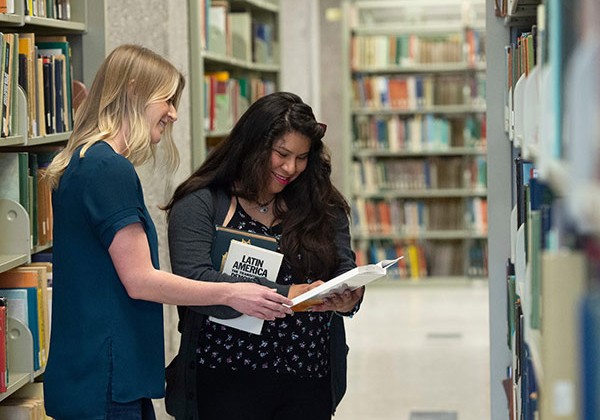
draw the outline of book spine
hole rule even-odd
[[[7,365],[8,358],[7,349],[8,351],[7,342],[8,337],[7,334],[8,328],[7,305],[7,299],[4,297],[0,297],[0,392],[6,392],[8,389],[8,363]]]

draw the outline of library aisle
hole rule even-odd
[[[479,281],[459,286],[423,286],[375,284],[368,289],[361,312],[346,323],[349,347],[349,378],[348,391],[334,418],[340,420],[490,420],[488,292],[487,283]]]

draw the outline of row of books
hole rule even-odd
[[[485,239],[473,239],[468,246],[468,256],[466,272],[468,277],[488,278],[489,273],[488,270],[488,241]],[[443,254],[439,255],[434,255],[434,258],[447,258]],[[443,264],[443,262],[439,260],[439,264]],[[444,268],[444,265],[440,266]]]
[[[466,200],[466,206],[462,199],[449,198],[430,200],[410,200],[393,198],[385,199],[365,199],[357,196],[352,204],[352,213],[353,231],[365,234],[396,234],[417,235],[422,232],[437,230],[467,230],[471,232],[483,234],[487,234],[487,202],[485,198],[476,197]]]
[[[33,341],[33,347],[31,356],[34,372],[43,369],[47,361],[49,346],[50,331],[52,276],[52,264],[48,262],[33,262],[28,264],[0,273],[0,297],[4,298],[6,319],[12,318],[20,322],[30,330]],[[0,370],[6,373],[1,376],[7,379],[4,385],[4,392],[11,381],[11,367],[9,358],[6,357],[4,366],[0,366]],[[8,348],[12,343],[6,336],[0,337],[0,343]],[[34,373],[32,372],[12,372],[16,373]],[[27,349],[19,349],[19,351],[27,351]]]
[[[536,122],[536,118],[525,118],[524,101],[528,99],[535,100],[532,104],[537,113],[538,108],[537,99],[537,91],[539,87],[539,67],[535,67],[535,34],[531,32],[524,32],[515,38],[514,42],[505,47],[505,58],[506,72],[504,98],[505,102],[504,113],[504,126],[510,140],[513,140],[516,147],[523,147],[526,158],[531,149],[525,143],[530,142],[534,147],[537,142],[538,132],[535,126],[535,132],[528,132],[528,124]]]
[[[415,280],[423,278],[427,276],[427,265],[424,248],[421,244],[415,243],[389,242],[372,242],[367,246],[360,246],[355,249],[356,257],[356,263],[360,266],[368,264],[372,264],[395,255],[402,255],[405,257],[399,261],[397,265],[388,268],[388,277],[392,279],[411,279]]]
[[[393,279],[406,279],[419,280],[429,277],[442,277],[463,276],[465,272],[469,277],[486,277],[488,272],[487,249],[487,240],[473,240],[467,246],[468,258],[465,262],[465,245],[455,241],[373,241],[368,244],[359,245],[355,250],[358,265],[371,264],[394,255],[405,255],[404,259],[400,260],[397,267],[390,267],[387,275]]]
[[[600,373],[598,359],[600,353],[598,275],[600,242],[598,235],[598,207],[594,201],[598,190],[598,126],[596,116],[600,107],[597,72],[600,54],[600,36],[596,23],[600,15],[599,2],[586,0],[571,2],[548,0],[537,7],[537,25],[518,32],[505,48],[506,82],[506,129],[515,146],[520,146],[524,157],[531,159],[532,170],[519,158],[511,169],[514,174],[517,200],[511,219],[511,254],[506,275],[507,325],[507,342],[514,360],[504,382],[512,417],[526,419],[547,418],[600,419]],[[511,2],[501,1],[499,6],[510,6]]]
[[[205,73],[204,80],[205,129],[209,132],[221,132],[230,130],[233,125],[251,104],[259,98],[275,91],[275,81],[263,79],[256,77],[232,77],[229,72],[225,71]]]
[[[71,131],[73,126],[73,109],[71,51],[69,43],[65,36],[51,37],[39,37],[32,33],[20,34],[20,39],[23,38],[23,54],[25,58],[21,59],[19,83],[25,91],[28,99],[29,130],[30,136],[43,136],[49,134]]]
[[[397,115],[382,116],[378,115],[355,115],[353,119],[353,136],[355,149],[367,148],[381,150],[402,151],[447,150],[451,147],[475,147],[484,145],[486,137],[486,119],[484,114],[470,115],[463,119],[449,118],[428,114],[405,117]]]
[[[25,16],[33,16],[54,19],[67,20],[71,19],[71,0],[24,0],[25,10]],[[6,0],[7,5],[12,5],[12,12],[6,12],[9,13],[14,13],[14,1]]]
[[[511,220],[511,247],[506,276],[507,322],[507,341],[513,360],[505,381],[505,387],[513,418],[555,418],[556,407],[564,407],[563,418],[596,418],[597,411],[592,415],[584,414],[583,405],[574,401],[586,393],[586,388],[590,383],[583,378],[597,376],[596,360],[579,365],[584,349],[598,353],[598,342],[592,340],[595,334],[582,319],[595,319],[594,308],[588,305],[595,301],[594,294],[586,295],[590,289],[588,269],[597,266],[599,244],[592,238],[579,238],[580,249],[569,249],[568,245],[575,243],[575,232],[565,218],[564,200],[556,197],[548,184],[539,179],[534,163],[516,159],[514,169],[514,185],[516,202]],[[597,400],[598,390],[597,386],[591,390],[593,400]],[[564,391],[560,393],[553,392],[559,382]]]
[[[590,197],[595,197],[600,185],[600,178],[596,169],[599,163],[597,150],[598,126],[589,122],[595,120],[600,104],[597,79],[595,70],[600,62],[600,39],[593,29],[599,12],[596,3],[585,0],[568,7],[560,3],[549,2],[538,6],[538,23],[518,32],[505,47],[505,128],[515,146],[520,147],[525,158],[535,159],[537,167],[544,179],[552,179],[559,192],[565,195],[570,216],[581,231],[595,234],[599,231],[598,214],[587,209],[600,207],[589,203]],[[550,34],[562,34],[554,38]]]
[[[0,89],[0,137],[6,137],[16,134],[17,128],[16,126],[17,122],[15,114],[17,107],[17,93],[19,60],[18,35],[14,34],[6,34],[0,33],[0,74],[2,79],[2,83]]]
[[[354,107],[378,109],[418,110],[429,107],[451,105],[464,105],[475,106],[485,104],[485,75],[477,74],[445,75],[391,76],[387,75],[369,76],[358,74],[354,76],[352,81],[353,103]]]
[[[462,63],[473,65],[485,62],[485,36],[483,31],[467,29],[462,34],[461,32],[439,35],[421,35],[415,34],[393,35],[355,35],[351,41],[351,65],[353,69],[384,69],[393,66],[398,66],[404,68],[409,68],[416,65],[429,64],[451,64]]]
[[[71,19],[71,7],[70,0],[0,0],[0,14],[13,14],[16,12],[15,5],[15,1],[24,1],[24,12],[25,16],[32,16],[52,19],[69,20]]]
[[[32,33],[0,33],[1,48],[0,67],[3,79],[3,84],[0,90],[0,99],[2,119],[1,136],[6,137],[16,135],[18,96],[17,88],[22,88],[25,94],[27,105],[28,137],[44,136],[48,134],[66,132],[72,129],[73,114],[72,105],[72,84],[70,54],[70,47],[66,37],[37,37]]]
[[[353,185],[355,191],[372,192],[390,190],[411,190],[462,189],[485,189],[487,184],[487,164],[484,156],[471,156],[466,158],[460,157],[430,157],[423,159],[377,159],[372,157],[353,162]]]
[[[38,246],[50,246],[53,238],[52,231],[52,218],[51,189],[49,185],[43,181],[43,173],[54,155],[54,152],[29,153],[25,152],[1,152],[0,157],[0,198],[10,199],[21,204],[29,215],[31,240],[32,248]]]
[[[204,21],[199,22],[202,28],[201,32],[201,45],[208,51],[224,56],[228,56],[249,62],[272,64],[277,61],[276,57],[275,36],[273,23],[259,20],[248,11],[232,11],[229,2],[224,0],[201,0],[199,5]]]

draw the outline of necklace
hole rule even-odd
[[[259,212],[263,214],[268,212],[269,210],[270,204],[274,201],[275,197],[274,195],[271,199],[264,203],[261,203],[257,201],[258,206],[257,208]]]

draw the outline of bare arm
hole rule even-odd
[[[263,319],[272,320],[293,312],[282,304],[291,305],[291,301],[272,290],[266,287],[251,283],[215,283],[192,280],[154,268],[151,262],[150,252],[146,235],[140,223],[133,223],[119,230],[115,235],[109,248],[109,252],[117,273],[129,296],[134,299],[139,299],[174,305],[227,305],[243,313]]]

